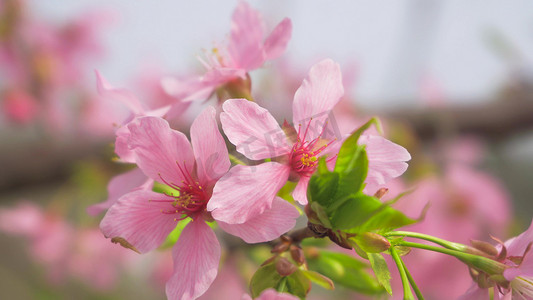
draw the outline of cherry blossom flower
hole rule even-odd
[[[207,60],[200,60],[207,70],[204,75],[198,78],[194,77],[188,77],[180,79],[172,78],[165,78],[162,82],[167,92],[185,101],[206,99],[219,87],[234,80],[246,80],[249,71],[259,68],[268,60],[276,59],[285,51],[292,32],[292,22],[287,18],[283,19],[265,39],[264,23],[259,12],[251,8],[249,4],[244,1],[240,1],[232,16],[232,20],[230,36],[227,46],[220,49],[214,49],[212,55],[207,55]]]
[[[127,143],[135,158],[135,162],[145,175],[174,191],[162,194],[142,189],[135,190],[123,196],[109,209],[100,226],[105,236],[118,239],[138,252],[145,253],[158,247],[175,227],[178,221],[188,218],[193,219],[185,227],[172,250],[174,262],[174,273],[167,283],[166,290],[168,299],[195,299],[204,293],[216,277],[220,255],[220,246],[212,229],[207,223],[218,219],[206,211],[215,184],[229,169],[230,163],[225,143],[217,127],[214,107],[208,107],[196,118],[191,127],[191,144],[183,133],[171,129],[166,121],[157,117],[139,117],[127,125],[130,132]],[[270,209],[243,224],[229,224],[219,221],[218,225],[224,230],[250,243],[262,242],[275,239],[293,227],[299,214],[293,206],[280,198],[276,198]]]
[[[294,128],[287,123],[281,128],[269,112],[256,104],[243,99],[231,99],[226,101],[223,106],[224,111],[221,115],[221,122],[225,133],[240,153],[252,160],[273,159],[272,161],[252,166],[240,165],[232,168],[224,179],[215,186],[212,199],[207,207],[214,217],[227,222],[241,223],[271,207],[275,195],[288,180],[298,182],[292,194],[295,200],[304,205],[308,203],[306,193],[310,178],[317,168],[319,157],[330,153],[328,160],[332,164],[342,141],[340,135],[329,122],[334,121],[328,114],[343,95],[342,78],[339,65],[328,59],[313,66],[309,74],[295,94],[293,105],[293,114]],[[370,170],[368,180],[383,184],[387,179],[401,175],[407,167],[405,161],[410,159],[410,155],[404,148],[377,136],[363,136],[362,141],[367,144]],[[242,186],[238,189],[230,188],[236,185]]]
[[[518,236],[508,240],[502,245],[498,245],[500,252],[498,259],[508,267],[503,272],[503,276],[508,282],[503,284],[487,283],[486,279],[481,283],[474,282],[464,295],[459,298],[460,300],[473,299],[490,299],[488,287],[494,287],[494,299],[533,299],[533,261],[530,250],[533,243],[533,220],[528,229]]]

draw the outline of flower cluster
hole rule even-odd
[[[115,151],[122,162],[135,164],[138,168],[115,178],[109,183],[109,198],[106,202],[90,207],[89,212],[95,214],[108,209],[100,225],[102,232],[113,241],[140,253],[150,252],[162,244],[179,223],[186,222],[172,250],[174,272],[166,287],[168,299],[194,299],[203,294],[215,279],[221,254],[221,247],[212,229],[217,227],[250,243],[272,241],[293,228],[299,215],[296,204],[280,197],[280,189],[296,181],[292,196],[299,204],[308,205],[307,192],[310,179],[319,166],[319,160],[324,158],[330,167],[334,166],[341,144],[350,135],[338,131],[332,111],[344,93],[340,66],[328,58],[312,67],[295,94],[293,104],[293,125],[286,122],[280,127],[269,111],[246,98],[219,98],[223,103],[220,118],[224,134],[249,163],[240,162],[232,167],[226,142],[218,128],[216,108],[208,106],[196,117],[190,128],[190,142],[185,134],[170,127],[169,122],[175,114],[169,113],[183,101],[206,99],[216,88],[230,96],[243,95],[235,92],[235,87],[248,88],[250,84],[234,79],[249,79],[248,72],[261,66],[268,59],[276,58],[283,53],[291,33],[291,20],[284,19],[264,41],[260,15],[245,2],[241,2],[235,12],[227,51],[215,53],[216,57],[209,60],[207,73],[199,78],[189,78],[186,84],[170,79],[164,80],[164,85],[178,102],[149,110],[128,90],[114,88],[97,73],[99,91],[101,95],[126,104],[133,112],[116,131]],[[405,172],[410,155],[404,148],[376,135],[366,135],[361,138],[361,144],[368,148],[370,178],[381,184]],[[188,92],[178,91],[178,87],[188,87]]]

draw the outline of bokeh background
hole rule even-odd
[[[108,198],[106,186],[112,177],[129,168],[113,161],[114,127],[127,112],[127,108],[98,99],[94,70],[98,70],[115,86],[129,88],[148,101],[162,96],[156,86],[161,76],[202,72],[197,58],[227,38],[236,1],[125,1],[78,0],[74,1],[0,0],[0,279],[0,299],[164,299],[164,282],[173,266],[166,250],[142,257],[112,245],[98,231],[99,216],[88,216],[85,208]],[[529,1],[446,1],[428,0],[370,1],[248,1],[261,12],[269,29],[288,16],[293,22],[292,38],[284,56],[251,73],[256,99],[285,118],[283,107],[289,107],[292,96],[310,66],[326,56],[342,64],[346,95],[338,116],[339,123],[353,125],[374,114],[382,117],[388,138],[406,147],[413,156],[408,173],[388,186],[392,196],[413,187],[416,191],[397,205],[414,216],[427,201],[433,205],[425,221],[416,229],[465,243],[471,238],[487,240],[489,233],[504,239],[523,231],[531,221],[533,209],[533,133],[533,3]],[[245,284],[267,249],[260,247],[248,254],[230,241],[219,279],[205,299],[227,299],[247,291]],[[412,272],[423,280],[430,299],[439,299],[440,286],[453,286],[442,299],[451,299],[469,286],[468,271],[444,259],[413,256],[412,263],[425,260],[427,266]],[[196,103],[175,121],[185,127],[203,104]],[[340,286],[335,295],[355,300],[359,297]],[[317,287],[312,290],[316,299],[329,294]]]

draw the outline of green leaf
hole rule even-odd
[[[373,197],[359,193],[360,194],[348,196],[337,208],[332,208],[327,210],[328,215],[330,215],[330,220],[334,229],[346,230],[362,225],[369,220],[369,216],[376,212],[383,204],[377,199]]]
[[[328,169],[325,156],[321,156],[319,159],[319,161],[317,169],[317,173],[319,174],[323,174],[330,173],[329,169]]]
[[[332,228],[332,226],[330,222],[327,214],[324,208],[317,202],[311,202],[311,208],[316,214],[321,224],[328,228]]]
[[[258,297],[261,293],[263,291],[269,288],[277,288],[282,278],[283,277],[277,273],[274,262],[266,265],[259,268],[252,277],[250,284],[250,290],[253,298]]]
[[[302,299],[305,299],[311,287],[311,282],[309,278],[307,278],[301,270],[298,270],[286,277],[286,292],[296,296]]]
[[[335,283],[364,294],[379,294],[383,292],[383,289],[378,282],[368,271],[369,265],[351,256],[345,254],[333,252],[325,250],[321,250],[319,256],[312,258],[308,258],[308,262],[309,268],[331,279]]]
[[[336,192],[338,184],[339,176],[337,173],[329,172],[324,174],[316,175],[312,176],[309,183],[308,192],[309,202],[316,202],[323,206],[327,208],[334,201],[333,197]]]
[[[343,230],[348,233],[362,233],[377,230],[384,232],[397,228],[412,224],[417,222],[417,220],[411,219],[401,212],[391,207],[389,203],[383,203],[377,198],[360,193],[348,197],[337,209],[326,211],[330,218],[331,223],[334,229],[338,229]]]
[[[325,276],[317,272],[308,270],[302,270],[303,274],[313,282],[328,290],[333,290],[334,288],[334,284],[332,280]]]
[[[353,160],[350,162],[354,164],[340,172],[337,169],[334,171],[339,173],[339,180],[336,196],[336,198],[341,198],[351,194],[355,194],[361,192],[365,186],[364,182],[367,176],[368,170],[368,160],[365,148],[365,146],[358,146],[353,155]]]
[[[250,284],[250,288],[253,299],[257,297],[266,289],[273,288],[280,292],[290,293],[304,300],[311,287],[311,280],[305,276],[301,270],[298,270],[288,276],[281,276],[276,270],[275,263],[271,263],[264,266],[260,267],[252,277]]]
[[[355,160],[354,154],[360,146],[358,144],[358,140],[363,132],[368,129],[371,125],[375,125],[380,131],[380,124],[378,118],[373,118],[352,133],[344,142],[339,151],[336,162],[335,168],[335,172],[345,172],[348,168],[353,168],[355,164],[354,160]]]
[[[391,278],[390,272],[383,256],[379,253],[367,253],[370,262],[378,281],[385,289],[392,296],[392,290],[390,282]]]

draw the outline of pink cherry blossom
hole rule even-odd
[[[508,287],[494,286],[494,299],[533,299],[533,261],[530,250],[533,243],[533,220],[528,229],[518,236],[508,240],[502,245],[498,245],[499,250],[507,255],[501,262],[509,267],[504,270],[503,274],[505,278],[509,283]],[[488,288],[481,288],[475,281],[468,290],[459,298],[460,300],[475,299],[490,299],[489,296]],[[473,298],[475,296],[478,298]]]
[[[225,143],[217,127],[214,107],[208,107],[196,118],[191,127],[191,143],[183,133],[171,129],[166,121],[157,117],[140,117],[128,124],[129,133],[127,144],[133,155],[138,166],[145,175],[175,191],[161,194],[144,189],[137,189],[121,197],[108,211],[101,223],[101,229],[107,237],[124,239],[138,251],[143,253],[154,249],[159,246],[176,226],[178,221],[189,217],[193,220],[186,225],[172,251],[174,262],[174,273],[167,283],[166,290],[169,299],[193,299],[203,294],[215,279],[220,257],[220,246],[213,231],[206,223],[217,219],[206,211],[215,184],[229,169],[230,163]],[[292,205],[278,198],[277,204],[262,214],[244,224],[218,224],[225,230],[251,243],[261,242],[275,239],[293,227],[299,214]],[[232,189],[240,189],[237,185]]]
[[[343,94],[342,78],[339,65],[328,58],[311,68],[307,77],[294,95],[293,114],[294,128],[287,124],[283,125],[283,130],[268,111],[256,104],[243,99],[229,99],[223,105],[224,111],[221,115],[221,121],[224,131],[239,152],[251,160],[273,158],[273,161],[253,166],[236,166],[215,186],[212,199],[207,207],[214,217],[228,223],[242,223],[271,207],[275,195],[288,179],[298,182],[292,195],[296,201],[304,205],[308,203],[306,193],[310,177],[316,170],[319,157],[330,154],[327,161],[332,162],[342,142],[338,138],[339,134],[331,124],[333,120],[329,114]],[[409,153],[403,148],[378,136],[362,136],[361,142],[367,144],[370,170],[368,179],[370,183],[382,184],[388,179],[401,175],[407,167],[405,161],[410,159]],[[240,189],[231,189],[235,185],[241,185]],[[242,202],[243,197],[248,201]]]
[[[246,79],[247,73],[262,66],[268,60],[276,59],[285,51],[292,32],[292,23],[287,17],[279,23],[265,39],[264,23],[259,12],[250,7],[245,1],[240,1],[233,14],[229,42],[224,48],[214,50],[212,55],[207,55],[207,60],[200,60],[208,71],[200,78],[188,77],[183,79],[167,78],[163,81],[164,87],[168,93],[186,101],[191,100],[203,100],[208,98],[216,88],[236,79]]]

